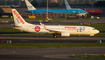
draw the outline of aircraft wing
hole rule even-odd
[[[45,25],[43,24],[40,25],[44,25],[42,26],[46,29],[44,30],[48,30],[50,33],[54,34],[52,33],[60,34],[65,31],[52,30],[48,29],[47,29]]]
[[[67,32],[63,30],[59,31],[61,30],[53,30],[47,29],[45,25],[43,23],[43,27],[47,30],[52,34],[60,34],[62,36],[66,36],[64,37],[69,36],[70,36],[70,32]],[[55,37],[56,37],[56,36],[55,35]]]
[[[53,33],[60,34],[62,31],[51,30],[47,29],[49,32],[53,34]]]

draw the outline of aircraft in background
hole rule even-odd
[[[48,9],[48,12],[53,13],[76,13],[78,17],[79,16],[84,16],[88,13],[87,12],[81,9],[67,9],[69,10],[65,9]],[[27,6],[28,10],[24,12],[31,13],[43,13],[47,12],[47,9],[37,9],[27,0],[25,0],[25,2]],[[78,15],[78,13],[79,13],[79,14]]]
[[[93,36],[98,33],[99,33],[99,31],[92,27],[88,26],[80,26],[66,25],[45,25],[41,23],[39,24],[41,25],[36,25],[28,23],[27,23],[17,11],[16,9],[12,9],[12,12],[14,19],[15,24],[13,25],[12,25],[15,29],[19,29],[21,31],[30,32],[30,33],[45,34],[52,34],[54,38],[55,37],[57,36],[55,35],[59,35],[63,37],[67,36],[68,37],[71,35],[88,35]]]
[[[86,11],[91,15],[96,15],[94,16],[98,15],[101,15],[103,12],[101,10],[97,9],[83,9]]]
[[[91,15],[99,15],[103,13],[101,10],[97,9],[84,9],[82,10],[86,11]],[[67,0],[65,0],[66,9],[72,9],[68,3]]]
[[[65,0],[65,3],[66,9],[73,9],[71,7],[67,1],[68,0]]]

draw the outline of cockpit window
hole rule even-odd
[[[97,29],[92,29],[95,30]]]

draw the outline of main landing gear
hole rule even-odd
[[[55,39],[57,37],[55,33],[53,36]]]

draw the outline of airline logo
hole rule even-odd
[[[76,29],[78,33],[79,32],[83,32],[85,29],[85,27],[81,27],[77,28],[78,27],[71,27],[69,26],[64,28],[69,29]]]
[[[29,6],[27,7],[31,9],[33,7],[34,6]]]
[[[17,17],[16,20],[19,24],[20,22],[18,18]]]
[[[94,13],[96,11],[88,11]]]
[[[77,32],[83,32],[85,29],[85,27],[81,27],[77,29]]]
[[[25,23],[16,11],[15,9],[13,12],[16,16],[17,18],[16,19],[19,24],[20,22],[21,22],[23,25]],[[21,21],[19,22],[19,20]]]
[[[77,29],[77,27],[66,27],[64,28],[73,29]]]
[[[37,32],[41,31],[40,30],[40,27],[38,26],[37,26],[33,29]]]

